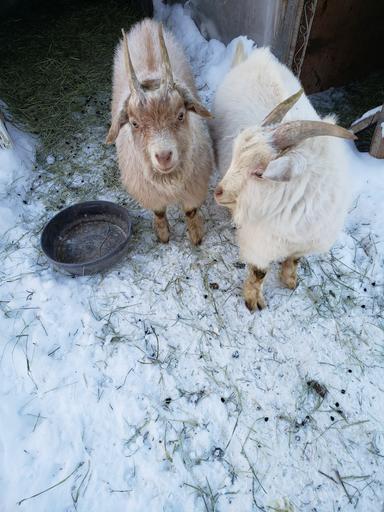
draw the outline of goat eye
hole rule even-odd
[[[138,124],[134,119],[133,121],[132,119],[131,124],[134,128],[138,128],[139,125]]]
[[[184,114],[185,116],[184,112],[180,112],[178,115],[178,119],[179,121],[183,121],[184,119]]]

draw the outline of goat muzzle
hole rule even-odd
[[[214,194],[216,198],[218,198],[222,196],[224,191],[222,186],[221,185],[217,185],[217,187],[215,189]]]

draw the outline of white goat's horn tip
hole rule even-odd
[[[302,86],[298,91],[279,103],[264,119],[261,126],[266,126],[274,124],[280,123],[284,117],[300,98],[304,92]]]

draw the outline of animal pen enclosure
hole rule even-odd
[[[301,79],[307,92],[312,93],[359,78],[370,72],[384,67],[378,51],[382,42],[382,25],[384,17],[384,4],[375,0],[362,1],[358,0],[341,0],[336,2],[327,0],[191,0],[185,2],[204,35],[216,38],[227,43],[240,34],[245,34],[255,41],[258,46],[270,46],[275,55],[292,69]]]
[[[301,80],[307,93],[313,93],[337,86],[343,85],[353,80],[360,79],[372,72],[384,69],[384,62],[378,50],[382,45],[382,26],[384,18],[384,3],[371,0],[364,2],[357,0],[342,0],[335,2],[324,0],[224,0],[189,0],[186,4],[205,37],[218,39],[227,43],[240,34],[245,34],[256,42],[257,46],[270,46],[274,54],[283,62],[288,65]],[[368,138],[372,137],[371,154],[377,157],[384,158],[384,146],[380,130],[380,122],[376,131],[372,129],[362,137]],[[380,75],[377,86],[382,89]],[[382,104],[380,97],[378,103]]]
[[[191,0],[187,1],[168,0],[169,4],[183,3],[207,39],[215,38],[226,43],[241,34],[247,35],[259,45],[270,45],[274,53],[300,77],[307,93],[316,93],[330,87],[341,86],[355,80],[361,81],[347,88],[344,100],[332,93],[332,106],[314,98],[315,105],[325,114],[331,108],[340,116],[344,125],[348,126],[363,113],[382,103],[384,64],[376,52],[381,43],[381,23],[384,16],[384,3],[371,0],[363,3],[358,0],[341,0],[335,3],[324,0]],[[44,0],[6,0],[0,7],[3,22],[2,29],[0,92],[32,127],[42,124],[44,137],[49,137],[60,130],[61,123],[56,122],[63,114],[67,120],[75,106],[69,106],[73,96],[96,90],[99,80],[99,90],[106,86],[110,79],[108,59],[115,43],[118,20],[127,25],[134,19],[151,15],[153,11],[153,0],[137,0],[125,2],[113,0],[103,12],[100,2],[87,0],[81,4],[73,0],[62,0],[53,4]],[[40,66],[39,75],[31,73],[35,53],[37,59],[45,53],[50,37],[52,44],[49,51],[52,55]],[[20,49],[24,47],[29,56],[24,62],[13,58],[15,50],[11,35],[13,31]],[[41,115],[41,105],[48,107],[55,99],[60,89],[60,107],[48,116]],[[374,128],[369,126],[359,137],[359,147],[366,149]],[[85,39],[93,36],[87,19],[100,29],[96,35],[93,50]],[[37,34],[34,27],[38,19],[46,20],[43,32]],[[73,12],[73,21],[69,26],[66,21]],[[105,108],[97,108],[98,116],[102,116]],[[82,12],[87,13],[82,28]],[[10,83],[18,85],[11,92]],[[30,89],[34,90],[34,98],[29,93]],[[59,31],[68,31],[68,36]],[[67,54],[69,59],[61,59]],[[23,69],[28,70],[23,77]]]
[[[251,316],[240,297],[245,270],[236,243],[234,226],[225,211],[213,203],[212,190],[219,178],[214,174],[204,210],[206,236],[200,248],[190,249],[179,210],[170,209],[172,237],[168,245],[158,245],[153,236],[150,216],[121,189],[114,150],[104,144],[110,121],[111,72],[114,47],[122,32],[151,12],[151,4],[124,0],[98,0],[10,1],[0,19],[0,104],[14,146],[0,151],[0,333],[0,510],[67,512],[141,511],[200,512],[333,510],[375,512],[384,500],[384,416],[382,383],[384,334],[384,279],[382,206],[384,194],[382,162],[349,148],[353,185],[357,191],[344,230],[330,253],[305,258],[300,269],[298,287],[293,291],[283,288],[272,273],[266,286],[268,309]],[[128,208],[133,227],[129,254],[118,266],[103,274],[73,279],[51,270],[39,246],[39,234],[49,218],[66,206],[92,199],[110,200]],[[215,3],[224,8],[230,1],[189,2],[189,8],[155,2],[154,15],[176,34],[192,63],[201,96],[209,103],[232,60],[234,46],[224,45],[243,32],[262,44],[279,32],[277,10],[271,10],[262,39],[241,27],[226,35],[207,9]],[[349,84],[313,94],[310,99],[322,114],[335,113],[346,128],[360,115],[383,101],[383,72],[364,55],[362,65],[375,72]],[[322,73],[320,82],[308,71],[308,85],[315,90],[337,84]],[[309,40],[302,68],[303,74],[311,52],[325,47]],[[334,2],[314,15],[311,34],[315,35],[316,16],[346,2]],[[204,33],[211,33],[218,41],[204,39],[190,18],[192,13]],[[351,67],[349,78],[357,78],[358,69]],[[235,5],[263,5],[257,0]],[[273,5],[299,5],[291,0]]]

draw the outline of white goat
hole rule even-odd
[[[348,184],[345,143],[335,137],[354,139],[352,133],[336,125],[332,117],[321,119],[301,90],[301,84],[288,68],[280,63],[267,48],[255,49],[248,59],[233,67],[217,90],[214,102],[212,128],[217,151],[218,167],[224,176],[215,191],[216,202],[230,208],[236,225],[241,258],[249,265],[250,272],[244,286],[244,299],[249,310],[266,307],[262,291],[263,280],[271,261],[282,261],[281,279],[289,288],[295,288],[297,279],[297,265],[300,257],[307,254],[327,251],[334,242],[343,224],[348,204]]]
[[[155,230],[160,241],[169,242],[169,229],[166,213],[167,206],[176,203],[182,204],[185,212],[190,238],[193,244],[200,244],[203,234],[203,221],[197,209],[206,198],[209,179],[213,165],[211,142],[205,123],[200,117],[210,117],[209,113],[198,100],[192,72],[181,48],[170,33],[163,34],[162,26],[153,20],[147,19],[133,26],[127,38],[123,30],[123,39],[116,48],[114,63],[112,109],[112,121],[106,143],[116,143],[119,166],[124,187],[143,207],[153,210]]]

